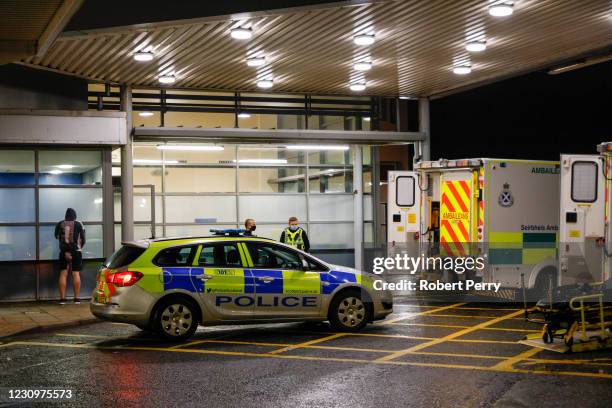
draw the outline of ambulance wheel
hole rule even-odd
[[[163,301],[157,308],[153,324],[157,332],[167,339],[174,341],[182,341],[191,337],[197,329],[199,322],[196,306],[194,303],[185,299],[173,297]]]
[[[336,296],[331,303],[328,316],[330,323],[335,330],[342,331],[355,332],[360,330],[367,325],[368,317],[368,308],[361,298],[361,294],[359,290],[348,290]]]

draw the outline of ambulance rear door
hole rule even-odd
[[[387,242],[392,243],[413,243],[418,241],[420,230],[420,216],[421,192],[418,180],[418,176],[417,172],[411,171],[390,171],[388,181],[387,222]]]
[[[605,228],[605,188],[606,182],[602,168],[603,162],[600,155],[561,155],[561,185],[560,191],[561,199],[559,245],[561,268],[561,284],[569,284],[601,281],[602,277],[603,251]]]
[[[444,256],[465,256],[469,255],[470,249],[470,243],[473,242],[473,234],[474,220],[472,216],[474,212],[474,172],[471,170],[450,170],[444,172],[441,177],[440,184],[440,254]]]

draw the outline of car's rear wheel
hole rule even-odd
[[[184,299],[176,298],[171,298],[161,304],[157,309],[154,324],[157,332],[167,339],[174,341],[182,341],[192,336],[197,329],[199,322],[196,311],[196,306],[191,302]]]
[[[368,308],[361,298],[361,294],[359,290],[348,290],[337,295],[331,303],[328,317],[331,325],[335,330],[353,332],[358,331],[365,327],[368,321]]]

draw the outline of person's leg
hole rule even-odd
[[[60,298],[61,300],[65,300],[66,289],[67,283],[67,270],[63,268],[60,272],[59,277],[59,286]]]
[[[80,291],[81,285],[80,275],[80,271],[73,271],[72,273],[72,277],[74,296],[75,300],[78,300],[79,298]]]
[[[79,301],[80,288],[81,288],[80,272],[82,268],[82,253],[79,251],[74,251],[72,254],[72,274],[73,284],[74,298],[75,302]]]

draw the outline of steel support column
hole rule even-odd
[[[363,168],[362,164],[363,160],[362,149],[361,145],[352,145],[353,163],[353,179],[354,201],[354,238],[355,260],[355,268],[359,270],[363,269],[363,233],[364,229],[363,220]]]
[[[424,140],[418,144],[420,144],[420,152],[421,160],[426,161],[431,160],[430,147],[431,147],[430,128],[429,98],[419,98],[419,132],[424,135]]]
[[[102,153],[103,157],[102,163],[103,201],[103,254],[105,258],[109,257],[115,251],[114,226],[114,191],[112,183],[112,149],[104,149]]]
[[[121,86],[121,110],[126,113],[126,143],[121,149],[121,205],[122,222],[121,226],[122,236],[122,241],[132,241],[134,238],[134,224],[133,201],[133,142],[132,119],[132,106],[131,87],[127,86]]]

